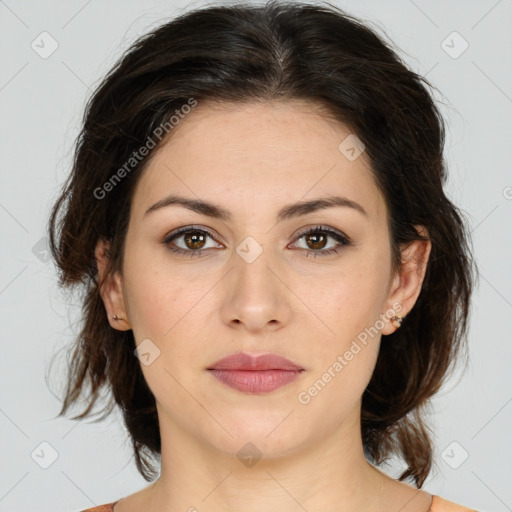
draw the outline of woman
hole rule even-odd
[[[460,212],[444,194],[444,125],[424,79],[410,70],[380,37],[358,20],[331,6],[270,2],[263,6],[215,6],[187,13],[140,38],[108,74],[88,103],[72,171],[49,220],[50,243],[63,286],[85,285],[83,327],[75,348],[61,415],[77,402],[88,381],[92,384],[88,407],[75,419],[89,415],[102,387],[111,390],[132,440],[137,467],[151,486],[90,511],[253,511],[332,510],[438,512],[471,510],[420,489],[432,466],[432,450],[422,412],[448,376],[466,340],[470,300],[474,279],[468,232]],[[402,458],[405,468],[398,481],[377,468],[393,454]]]

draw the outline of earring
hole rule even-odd
[[[397,328],[398,329],[401,325],[402,319],[403,318],[398,315],[394,316],[393,316],[390,320],[393,326]]]
[[[124,320],[121,318],[117,317],[117,315],[113,315],[113,319],[117,321],[118,320]]]

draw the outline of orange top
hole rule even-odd
[[[427,512],[479,512],[474,509],[471,509],[444,499],[436,495],[433,495],[431,506]],[[117,500],[117,501],[80,511],[81,512],[114,512],[114,505],[121,500]]]
[[[431,506],[428,512],[479,512],[474,509],[469,508],[452,502],[444,499],[436,495],[433,495]]]

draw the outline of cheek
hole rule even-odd
[[[162,259],[160,249],[156,250],[142,247],[136,250],[130,249],[127,243],[127,256],[125,260],[125,274],[124,283],[126,302],[135,337],[138,341],[137,333],[141,334],[144,338],[148,337],[163,338],[193,306],[193,283],[188,282],[168,270],[169,262]]]
[[[325,334],[315,342],[314,356],[312,360],[314,369],[312,377],[308,382],[308,386],[313,386],[310,391],[304,389],[304,401],[311,400],[316,402],[316,406],[329,408],[329,400],[335,400],[346,405],[339,408],[338,413],[343,415],[347,404],[353,405],[366,388],[374,370],[379,351],[381,339],[380,333],[384,325],[382,320],[383,306],[386,295],[387,276],[384,271],[385,266],[375,258],[359,255],[346,262],[336,277],[332,275],[322,283],[317,280],[315,286],[309,287],[309,295],[314,302],[311,307],[322,321],[320,329]]]
[[[331,288],[315,295],[316,308],[312,307],[325,324],[322,331],[330,333],[314,340],[315,348],[311,358],[312,370],[311,375],[297,397],[299,403],[303,404],[310,413],[317,411],[320,416],[329,417],[333,426],[338,425],[361,397],[373,374],[379,351],[381,339],[380,332],[383,326],[381,317],[382,291],[380,287],[385,284],[376,267],[362,266],[354,268],[354,272],[342,278],[335,284],[331,284]]]
[[[307,303],[323,322],[329,333],[335,338],[346,340],[356,335],[363,330],[374,325],[379,319],[386,296],[387,275],[384,271],[385,266],[381,263],[358,254],[351,258],[338,270],[314,280],[314,284],[304,282],[301,287],[302,296],[307,297]]]
[[[204,360],[205,332],[208,333],[206,324],[207,320],[201,309],[201,298],[211,285],[203,289],[198,279],[196,285],[181,281],[159,272],[155,265],[132,266],[126,273],[125,288],[129,303],[130,319],[136,344],[147,348],[150,355],[149,364],[145,364],[141,357],[141,369],[148,386],[158,402],[167,404],[167,412],[186,410],[190,405],[190,397],[183,387],[184,382],[186,389],[190,387],[189,376],[200,374]]]
[[[207,278],[200,272],[170,272],[167,261],[145,258],[140,254],[125,266],[125,285],[127,303],[132,329],[137,345],[147,339],[154,343],[160,352],[157,368],[165,359],[165,368],[178,373],[195,370],[197,365],[204,361],[204,355],[201,351],[208,342],[209,325],[212,321],[212,312],[215,308],[212,304],[215,278]]]

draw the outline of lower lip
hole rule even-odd
[[[242,392],[255,394],[270,392],[293,381],[301,374],[303,370],[261,370],[257,371],[251,370],[209,370],[215,377],[228,386]]]

